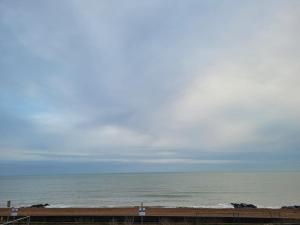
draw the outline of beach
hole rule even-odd
[[[159,224],[163,221],[167,220],[173,224],[180,224],[184,221],[188,221],[191,223],[201,222],[203,224],[214,222],[221,224],[250,223],[254,224],[269,223],[294,224],[300,224],[300,209],[230,209],[232,208],[222,209],[194,208],[173,208],[151,207],[145,207],[145,216],[139,216],[139,207],[122,207],[120,208],[20,208],[18,211],[18,218],[30,216],[32,224],[37,224],[42,221],[45,224],[61,223],[92,224],[104,224],[113,221],[123,222],[128,220],[128,218],[132,218],[132,224],[140,224],[142,219],[144,223],[155,224]],[[10,215],[11,208],[0,208],[0,215],[3,219]]]
[[[233,209],[229,208],[225,209],[197,208],[174,208],[152,207],[146,207],[146,216],[171,216],[194,217],[234,217],[247,218],[251,217],[256,218],[281,218],[300,219],[300,209],[264,209],[266,208],[258,209]],[[120,208],[20,208],[18,211],[18,216],[139,216],[138,211],[139,207],[122,207]],[[10,208],[0,208],[0,216],[7,216],[10,212]]]
[[[10,214],[10,209],[6,208],[6,200],[11,200],[11,207],[19,208],[17,218],[30,216],[31,224],[39,225],[76,224],[80,225],[93,224],[109,224],[113,223],[124,224],[134,220],[134,224],[166,224],[166,220],[173,224],[250,224],[300,224],[300,209],[281,209],[282,206],[293,206],[300,202],[299,195],[300,185],[299,178],[300,174],[291,172],[273,173],[250,172],[240,173],[206,173],[140,173],[118,174],[70,175],[1,177],[0,191],[1,195],[0,216],[4,222]],[[257,209],[244,208],[239,210],[232,207],[231,202],[240,202],[251,203],[257,206]],[[144,202],[145,216],[139,216],[139,207]],[[34,208],[30,205],[50,203],[46,208]]]

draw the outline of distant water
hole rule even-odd
[[[198,173],[145,173],[78,175],[42,176],[24,176],[0,177],[0,207],[5,205],[6,200],[12,200],[13,206],[26,206],[39,203],[48,203],[53,207],[96,207],[133,206],[140,205],[141,201],[147,206],[159,206],[178,207],[182,206],[195,207],[230,207],[230,202],[243,202],[252,203],[262,207],[271,207],[275,208],[284,205],[289,205],[300,204],[300,172],[272,172],[264,173],[260,172],[256,173],[229,173],[202,172]]]

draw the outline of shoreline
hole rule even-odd
[[[11,208],[0,208],[0,223],[17,219],[24,219],[30,221],[30,225],[112,225],[196,225],[201,224],[209,225],[216,224],[221,225],[240,224],[247,224],[260,225],[264,224],[300,225],[300,209],[244,209],[234,209],[230,208],[222,209],[200,208],[172,208],[150,207],[144,207],[144,213],[140,213],[138,205],[134,207],[112,208],[20,208],[17,213],[17,216],[13,217],[9,216],[11,212]],[[25,221],[19,225],[29,225]]]
[[[146,216],[166,216],[197,217],[227,217],[232,218],[237,216],[240,218],[266,218],[295,219],[300,220],[300,209],[276,209],[262,208],[252,209],[244,208],[242,209],[226,208],[221,209],[217,208],[201,208],[179,207],[175,208],[157,207],[144,207],[146,212]],[[61,216],[139,216],[139,206],[133,207],[114,207],[110,208],[106,207],[96,208],[18,208],[18,216],[40,216],[44,217]],[[0,208],[0,216],[6,216],[10,215],[10,208]]]
[[[136,204],[116,204],[112,205],[108,204],[109,205],[93,204],[73,204],[75,205],[69,204],[54,204],[50,202],[48,206],[44,207],[47,208],[58,208],[62,209],[67,208],[126,208],[137,207],[140,205]],[[145,204],[145,202],[142,203],[144,203],[146,207],[153,208],[181,208],[202,209],[235,209],[233,208],[235,207],[228,203],[222,203],[211,205],[204,205],[206,204],[200,205],[169,205],[149,204]],[[255,206],[259,209],[281,209],[282,207],[289,206],[293,206],[298,204],[289,203],[291,204],[273,205],[274,206],[268,205],[259,205],[255,204]],[[15,204],[11,207],[20,208],[30,208],[32,204],[33,205],[37,204],[38,203],[30,202],[32,203],[24,204]],[[0,209],[3,208],[7,208],[5,204],[1,204],[3,205],[0,205]]]

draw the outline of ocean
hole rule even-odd
[[[300,172],[227,172],[223,173],[215,172],[193,172],[189,173],[135,173],[105,174],[41,176],[0,176],[0,207],[5,207],[7,199],[12,201],[12,206],[19,207],[28,206],[33,204],[46,203],[50,204],[50,207],[106,207],[129,206],[138,206],[143,202],[144,206],[183,207],[215,207],[220,208],[231,207],[230,202],[241,202],[252,203],[260,207],[278,208],[284,205],[300,205]]]

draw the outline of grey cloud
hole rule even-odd
[[[297,138],[300,128],[299,114],[300,104],[297,98],[299,79],[299,31],[297,27],[300,6],[297,1],[281,2],[238,2],[222,3],[211,1],[166,2],[154,1],[130,1],[125,3],[90,1],[66,1],[32,2],[1,1],[0,6],[0,50],[5,53],[0,56],[0,108],[8,113],[0,115],[1,131],[6,133],[0,139],[2,152],[11,149],[22,158],[57,159],[58,153],[80,159],[99,157],[113,160],[132,157],[144,163],[153,154],[164,161],[182,158],[188,160],[222,160],[223,154],[229,154],[227,160],[239,159],[239,152],[274,152],[278,155],[286,150],[297,153],[299,144]],[[158,155],[167,150],[172,154]]]

